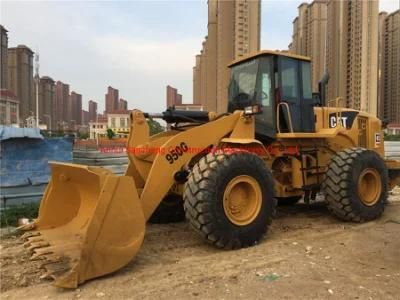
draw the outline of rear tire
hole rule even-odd
[[[383,160],[376,152],[362,148],[351,148],[340,152],[333,156],[330,163],[322,186],[327,204],[329,210],[337,217],[345,221],[362,222],[372,220],[380,217],[383,212],[388,195],[388,173]]]
[[[218,248],[235,249],[254,245],[265,234],[275,212],[276,201],[274,195],[272,174],[260,157],[247,152],[241,151],[228,154],[221,152],[211,153],[202,158],[193,168],[185,186],[184,199],[184,206],[187,218],[194,229],[209,242]]]
[[[181,195],[171,194],[167,194],[161,202],[150,218],[149,221],[150,223],[159,224],[175,223],[185,221],[185,214],[183,206],[183,201]]]

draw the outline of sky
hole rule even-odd
[[[150,0],[142,1],[15,1],[0,0],[0,23],[8,30],[9,47],[25,44],[40,55],[40,74],[70,84],[70,89],[83,95],[83,109],[87,109],[87,102],[91,100],[98,101],[100,113],[104,108],[104,96],[109,85],[119,90],[120,97],[128,100],[129,109],[137,108],[149,112],[159,112],[165,109],[166,85],[173,85],[183,96],[183,103],[192,103],[192,70],[195,60],[195,55],[199,53],[202,41],[207,34],[207,0],[156,1]],[[293,0],[262,0],[261,32],[261,49],[286,49],[291,40],[292,30],[292,21],[296,17],[298,5],[305,1]],[[392,12],[399,8],[399,0],[380,0],[380,11]]]

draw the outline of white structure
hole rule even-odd
[[[89,138],[92,139],[97,139],[98,137],[102,137],[106,136],[107,130],[107,119],[105,118],[98,118],[98,120],[94,122],[89,122]]]
[[[387,125],[386,129],[384,130],[387,134],[392,135],[399,135],[400,133],[400,124],[393,124],[395,123]]]
[[[130,123],[130,116],[129,111],[123,111],[119,112],[118,111],[111,113],[107,114],[107,124],[108,128],[111,128],[118,138],[119,137],[126,137],[129,135]]]
[[[112,129],[116,137],[126,137],[129,135],[130,123],[130,116],[129,111],[115,111],[115,112],[107,114],[107,118],[103,117],[99,118],[94,122],[89,122],[89,135],[90,139],[96,139],[99,137],[107,137],[107,129]]]
[[[48,124],[39,124],[39,127],[37,127],[41,130],[48,130],[47,125]]]
[[[36,118],[34,116],[30,116],[25,120],[26,124],[26,127],[29,128],[36,128],[39,126],[36,126]]]

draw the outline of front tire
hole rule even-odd
[[[337,153],[331,160],[322,186],[325,196],[328,208],[335,216],[345,221],[362,222],[376,219],[382,215],[388,195],[388,173],[384,161],[376,152],[362,148],[351,148]]]
[[[194,229],[209,242],[218,248],[233,249],[251,246],[258,242],[261,237],[265,234],[275,212],[276,205],[273,193],[273,181],[271,172],[266,166],[262,159],[255,155],[244,151],[233,152],[229,154],[222,152],[208,154],[204,157],[194,166],[185,186],[184,199],[184,206],[187,218]]]
[[[158,224],[162,224],[182,222],[185,220],[185,215],[183,207],[183,201],[181,195],[171,194],[166,195],[164,199],[160,203],[156,210],[153,213],[149,220],[149,223]]]

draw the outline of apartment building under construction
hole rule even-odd
[[[346,1],[338,1],[330,0],[327,5],[327,29],[326,68],[330,76],[328,87],[328,98],[332,99],[338,97],[342,97],[344,101],[344,106],[368,112],[374,115],[377,115],[377,109],[378,61],[378,1],[364,1],[360,0]]]
[[[33,65],[33,51],[25,45],[20,45],[16,47],[8,48],[8,88],[16,94],[19,104],[20,121],[23,122],[30,116],[36,114],[36,107],[34,95]]]
[[[310,4],[306,3],[302,3],[298,8],[298,15],[293,22],[293,30],[292,41],[289,47],[289,52],[311,57],[312,61],[312,87],[313,91],[318,91],[318,83],[324,74],[325,72],[325,55],[326,49],[325,49],[327,14],[327,0],[316,0]]]
[[[383,112],[384,108],[383,97],[384,93],[383,92],[383,62],[384,56],[383,54],[384,50],[384,46],[385,20],[388,14],[387,12],[380,12],[378,18],[378,107],[377,116],[381,119],[383,119]]]
[[[366,111],[377,116],[389,123],[400,124],[400,86],[400,31],[399,10],[389,14],[385,12],[378,13],[378,1],[368,1],[358,0],[346,1],[324,0],[316,0],[311,3],[302,3],[298,8],[298,15],[293,21],[293,31],[292,40],[289,46],[289,52],[312,57],[312,86],[314,91],[318,91],[318,82],[327,71],[330,76],[328,87],[328,99],[342,97],[344,106]]]
[[[383,41],[381,75],[381,100],[383,109],[382,114],[382,119],[389,123],[400,124],[400,10],[398,10],[386,16],[383,22],[382,37]]]
[[[203,43],[200,55],[196,55],[196,64],[193,69],[193,103],[202,105],[209,111],[225,112],[227,108],[228,90],[228,86],[230,78],[230,73],[227,66],[231,61],[249,53],[255,52],[260,49],[260,22],[261,4],[260,0],[234,0],[230,1],[218,0],[208,0],[208,34]]]

